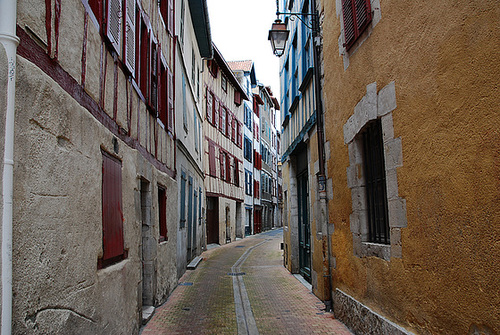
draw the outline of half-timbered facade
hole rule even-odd
[[[218,49],[214,45],[214,59],[205,62],[204,77],[204,94],[205,98],[204,109],[204,144],[205,158],[204,162],[205,174],[205,183],[207,203],[206,230],[208,244],[215,243],[224,244],[235,240],[237,236],[241,237],[244,233],[243,214],[244,190],[243,159],[243,119],[244,109],[243,100],[248,100],[247,94],[234,75]]]
[[[20,42],[17,52],[17,88],[15,133],[13,268],[13,333],[94,334],[104,333],[125,334],[137,333],[141,324],[141,313],[145,306],[155,306],[165,301],[177,282],[176,255],[177,206],[175,119],[174,51],[175,47],[174,1],[106,0],[48,0],[44,2],[18,2],[17,32]]]

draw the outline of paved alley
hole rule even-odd
[[[279,245],[282,240],[282,229],[257,235],[206,251],[202,256],[204,258],[196,270],[187,271],[166,303],[157,309],[155,315],[142,331],[143,335],[162,334],[352,334],[342,323],[334,319],[332,314],[324,312],[324,304],[282,266],[282,252]]]

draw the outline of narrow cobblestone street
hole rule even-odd
[[[158,308],[152,319],[141,332],[145,335],[162,334],[351,334],[348,329],[331,314],[324,311],[324,304],[282,266],[282,253],[280,249],[282,238],[282,228],[257,235],[209,250],[202,254],[203,260],[196,270],[189,271],[180,279],[179,284],[165,304]]]

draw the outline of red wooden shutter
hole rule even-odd
[[[122,202],[122,185],[121,162],[108,154],[103,152],[102,179],[102,215],[103,237],[103,261],[115,258],[124,254],[123,225]]]
[[[99,25],[102,24],[102,19],[103,15],[102,14],[102,9],[103,3],[102,5],[102,0],[89,0],[88,2],[91,9]]]
[[[174,34],[174,0],[168,0],[168,23],[167,27],[168,31],[172,37]]]
[[[150,53],[150,41],[149,32],[143,20],[141,20],[140,50],[139,77],[139,86],[142,93],[145,99],[148,100],[148,95],[149,91],[148,89],[149,71],[149,67],[150,61],[149,63]]]
[[[236,143],[236,125],[237,121],[235,117],[233,116],[232,115],[231,124],[231,138],[234,143]]]
[[[207,119],[209,123],[212,123],[213,103],[213,97],[207,86],[206,95],[206,99],[207,103],[206,105]]]
[[[239,91],[235,91],[234,97],[234,101],[237,106],[241,105],[241,93]]]
[[[124,62],[126,66],[133,76],[135,75],[136,59],[136,44],[135,13],[136,13],[134,0],[126,0],[125,7],[125,19],[124,42]]]
[[[344,23],[345,44],[344,45],[348,50],[368,26],[372,18],[370,0],[343,0],[342,3]]]
[[[167,123],[167,127],[169,131],[173,133],[174,117],[174,84],[173,75],[170,69],[168,67],[167,70],[167,74],[168,96],[168,105],[167,116],[168,118]]]
[[[209,141],[209,173],[210,175],[215,177],[216,175],[215,153],[215,146],[213,142]]]
[[[160,13],[166,29],[168,29],[168,0],[159,0]]]
[[[120,38],[122,15],[122,6],[121,8],[122,0],[107,0],[107,13],[106,30],[106,34],[118,55],[120,55],[121,49]]]

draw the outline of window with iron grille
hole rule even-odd
[[[342,0],[342,6],[344,26],[345,41],[344,45],[348,51],[350,48],[369,25],[372,19],[370,0]]]
[[[368,124],[362,136],[363,143],[364,163],[368,216],[369,241],[375,243],[388,244],[390,243],[386,187],[386,179],[381,119],[378,119]]]

